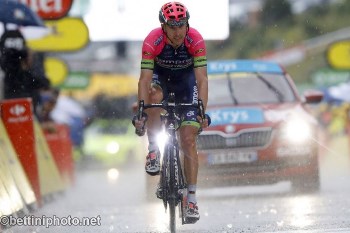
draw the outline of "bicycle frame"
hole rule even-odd
[[[204,119],[203,103],[199,99],[198,104],[182,103],[175,103],[175,94],[170,92],[168,101],[152,104],[146,104],[141,100],[139,103],[139,108],[138,117],[143,116],[143,110],[150,108],[162,108],[167,112],[160,117],[163,124],[165,131],[168,135],[168,139],[164,147],[163,157],[160,176],[160,184],[162,188],[162,193],[157,197],[163,200],[165,210],[169,205],[170,219],[170,231],[175,233],[176,229],[175,210],[176,206],[179,206],[179,216],[182,220],[182,224],[186,224],[185,218],[183,212],[183,199],[185,191],[187,187],[184,177],[180,157],[180,150],[177,135],[178,124],[180,120],[178,112],[181,108],[195,107],[199,109],[200,116]]]

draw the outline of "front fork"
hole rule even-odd
[[[175,185],[174,190],[177,195],[176,197],[176,205],[180,203],[182,207],[182,203],[183,197],[187,197],[186,190],[187,186],[186,185],[183,173],[180,156],[179,152],[179,148],[177,140],[173,140],[172,142],[168,142],[165,148],[164,147],[163,159],[161,168],[159,186],[156,193],[158,198],[163,200],[164,207],[167,208],[167,201],[171,198],[169,193],[170,189],[169,185],[170,183],[170,159],[174,158],[173,159],[173,163],[175,176]],[[169,137],[172,138],[174,137]]]

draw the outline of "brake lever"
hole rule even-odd
[[[205,114],[203,102],[200,98],[198,101],[199,115],[201,117],[202,121],[204,121],[206,117]],[[198,131],[198,135],[203,131],[202,127],[200,127]]]
[[[203,121],[204,119],[205,121],[205,114],[203,102],[200,98],[198,101],[199,109],[199,114]]]
[[[144,110],[144,100],[140,100],[139,103],[138,116],[138,120],[141,121],[142,119],[143,114]],[[137,134],[139,136],[143,136],[145,132],[145,128],[144,127],[146,126],[142,125],[144,126],[140,129],[135,129],[135,134]]]

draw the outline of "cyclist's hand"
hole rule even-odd
[[[135,128],[135,132],[138,136],[142,136],[144,135],[146,130],[145,129],[145,125],[147,120],[147,116],[145,115],[139,120],[137,115],[136,114],[133,118],[132,122]]]
[[[205,118],[203,120],[199,115],[197,118],[199,121],[201,125],[202,130],[203,129],[206,128],[210,125],[211,121],[211,119],[209,115],[207,114],[205,114]]]
[[[208,120],[207,119],[203,119],[199,116],[196,118],[199,120],[200,126],[203,130],[205,128],[208,127]]]

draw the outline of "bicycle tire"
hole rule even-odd
[[[167,151],[168,155],[169,163],[169,191],[168,199],[169,211],[169,223],[170,231],[171,233],[175,233],[176,231],[176,213],[175,209],[176,209],[177,200],[178,194],[177,196],[176,182],[174,158],[176,155],[177,151],[177,147],[173,145],[168,145]]]
[[[176,231],[176,201],[174,199],[170,199],[168,202],[169,206],[169,223],[170,231],[171,233],[175,233]]]
[[[160,176],[160,183],[163,190],[162,189],[161,198],[162,199],[165,210],[167,210],[167,188],[166,188],[168,184],[167,179],[167,160],[165,159],[163,161],[162,168]],[[165,158],[165,156],[163,157]]]
[[[179,216],[182,220],[182,224],[186,224],[184,217],[183,205],[185,204],[184,195],[184,191],[187,187],[181,165],[179,146],[176,133],[178,124],[179,114],[178,110],[187,107],[192,107],[199,108],[203,114],[199,115],[204,116],[203,101],[198,101],[198,104],[192,103],[175,103],[175,93],[169,93],[169,97],[167,101],[162,101],[161,103],[145,104],[143,100],[139,100],[139,116],[142,116],[143,110],[151,108],[160,108],[166,111],[166,115],[161,115],[161,119],[166,131],[169,135],[169,139],[164,149],[163,160],[160,176],[160,189],[157,189],[157,197],[162,199],[166,212],[169,211],[170,221],[169,221],[171,233],[176,233],[176,213],[175,209],[179,204]]]

